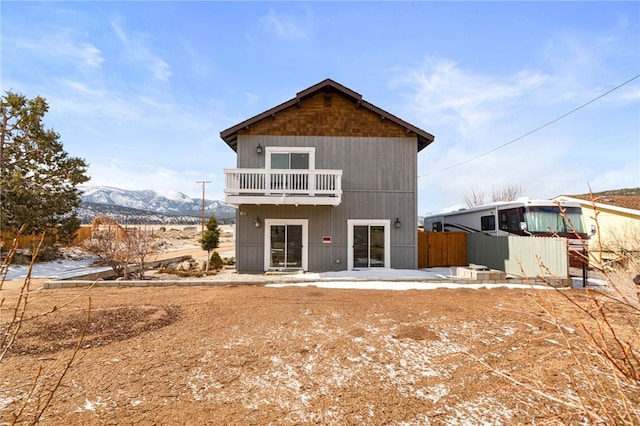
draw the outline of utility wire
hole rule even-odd
[[[514,143],[538,131],[555,123],[580,110],[613,92],[618,89],[639,78],[640,74],[638,74],[633,77],[604,93],[577,107],[570,111],[536,128],[518,137],[481,154],[463,161],[441,169],[423,174],[418,176],[419,178],[452,169],[476,160],[487,155]]]

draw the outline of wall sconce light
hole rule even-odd
[[[256,148],[256,153],[258,154],[262,154],[263,152],[263,148],[260,143],[259,143]]]
[[[255,220],[255,224],[256,228],[262,227],[261,226],[262,224],[258,215]]]
[[[396,229],[401,227],[401,222],[399,218],[400,217],[397,217],[394,224]]]

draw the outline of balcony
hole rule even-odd
[[[225,201],[231,205],[252,204],[290,205],[325,205],[336,206],[341,203],[342,188],[341,184],[342,170],[256,169],[225,169]]]

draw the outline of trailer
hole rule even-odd
[[[567,238],[571,266],[580,267],[586,255],[586,246],[589,236],[585,230],[581,207],[578,202],[562,202],[547,200],[519,199],[515,201],[498,202],[466,209],[426,216],[424,220],[424,230],[428,232],[446,232],[459,231],[471,233],[476,232],[482,232],[488,235],[499,236],[514,235],[536,237],[562,237]]]

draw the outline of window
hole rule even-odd
[[[275,193],[283,191],[287,193],[306,193],[315,187],[315,179],[309,179],[309,170],[315,170],[315,147],[266,147],[266,169],[272,171],[268,177],[267,187]],[[297,170],[303,170],[298,173]]]
[[[585,233],[582,222],[582,213],[580,207],[566,207],[564,217],[558,206],[533,206],[526,208],[524,215],[525,220],[527,224],[527,230],[533,233],[568,233],[573,231],[572,226],[579,233]]]
[[[482,216],[481,219],[481,230],[484,231],[495,230],[495,216],[491,215],[487,215],[489,216]]]
[[[519,212],[519,209],[515,208],[514,209],[502,210],[499,212],[500,218],[500,229],[507,232],[521,234],[522,232],[520,225],[521,220]]]
[[[299,153],[293,152],[291,153],[271,153],[271,169],[309,169],[309,153]]]
[[[439,222],[433,222],[432,225],[432,232],[440,232],[443,230],[442,223],[442,222],[437,221]]]
[[[266,147],[266,169],[291,170],[315,170],[315,147]]]

